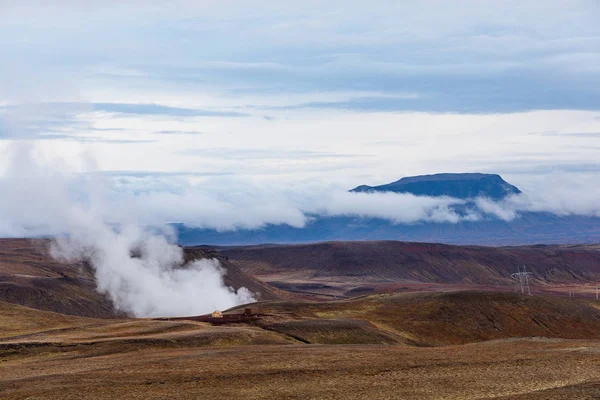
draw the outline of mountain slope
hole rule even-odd
[[[469,245],[503,245],[590,243],[600,242],[600,216],[558,215],[547,212],[519,212],[517,218],[508,222],[488,213],[482,212],[481,218],[477,220],[466,218],[454,223],[423,222],[407,223],[395,223],[387,219],[348,215],[338,216],[308,215],[308,221],[305,227],[297,228],[287,225],[268,225],[260,229],[219,232],[215,230],[190,228],[180,224],[173,224],[178,231],[180,243],[184,245],[210,244],[215,245],[243,245],[273,243],[303,243],[339,240],[394,240]],[[467,215],[469,211],[478,208],[473,198],[482,196],[494,200],[501,200],[508,196],[522,193],[519,189],[503,180],[498,174],[436,174],[404,178],[389,184],[377,186],[362,185],[350,191],[363,193],[382,192],[407,193],[420,196],[447,196],[463,199],[465,204],[449,206],[458,215]]]
[[[507,245],[552,244],[600,243],[600,217],[558,216],[551,213],[521,213],[520,217],[510,222],[497,219],[490,219],[479,221],[463,221],[456,223],[433,223],[395,224],[384,219],[353,217],[328,217],[312,216],[312,220],[303,228],[297,228],[286,225],[269,225],[261,229],[249,230],[240,229],[235,231],[221,232],[209,229],[188,228],[180,224],[174,226],[178,233],[179,244],[190,246],[203,244],[220,245],[246,245],[270,243],[305,243],[329,241],[366,240],[391,240],[468,245]]]
[[[499,175],[493,174],[469,173],[458,173],[454,174],[442,173],[443,174],[426,175],[422,176],[406,177],[389,184],[374,186],[361,185],[350,191],[355,192],[384,192],[407,193],[413,194],[419,196],[447,196],[462,199],[470,199],[478,197],[487,197],[494,200],[499,200],[504,198],[509,195],[522,193],[519,189],[503,180]]]
[[[91,267],[84,262],[74,263],[63,263],[53,260],[48,254],[49,240],[9,239],[0,239],[0,300],[11,303],[33,308],[70,315],[100,318],[123,316],[115,310],[110,300],[104,295],[97,292],[95,280]],[[244,286],[257,295],[259,299],[279,299],[278,290],[249,276],[223,258],[220,259],[221,264],[226,271],[224,279],[226,285],[237,289]],[[186,261],[203,258],[219,258],[214,252],[197,249],[183,249]]]
[[[366,282],[412,282],[458,284],[509,285],[515,283],[510,276],[518,265],[526,264],[536,282],[542,284],[567,284],[577,282],[600,282],[600,246],[544,246],[502,247],[454,246],[438,244],[397,242],[393,241],[376,241],[372,242],[332,242],[298,245],[275,245],[221,248],[221,253],[247,272],[268,281],[275,280],[282,275],[293,276],[307,280],[318,278],[358,278]]]

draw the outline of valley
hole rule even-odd
[[[226,316],[236,316],[248,308],[258,317],[219,325],[187,318],[133,318],[111,308],[109,300],[95,291],[93,273],[87,264],[63,264],[48,258],[48,241],[1,239],[2,263],[0,311],[0,392],[5,399],[131,398],[297,398],[361,398],[470,399],[474,398],[529,399],[597,398],[600,392],[600,304],[589,291],[570,298],[564,292],[568,287],[589,288],[599,272],[598,246],[558,246],[506,248],[463,247],[394,242],[326,243],[298,246],[264,246],[241,248],[185,248],[185,261],[203,258],[217,258],[227,270],[226,284],[234,287],[247,286],[260,301],[223,311]],[[535,297],[513,292],[514,284],[508,276],[517,259],[530,260]]]

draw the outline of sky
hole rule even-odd
[[[86,178],[99,175],[110,182],[112,201],[129,203],[131,209],[147,207],[170,221],[194,214],[197,225],[224,228],[283,222],[301,226],[303,219],[299,210],[328,208],[346,190],[362,184],[379,185],[407,176],[443,172],[496,172],[526,192],[553,197],[553,203],[538,209],[599,211],[600,169],[600,7],[596,0],[499,1],[284,1],[68,1],[0,0],[0,177],[15,178],[14,146],[24,142],[32,147],[38,161],[60,166],[61,173]],[[243,218],[239,216],[239,207],[253,211]],[[133,196],[144,203],[127,202]],[[163,212],[167,206],[178,212]]]

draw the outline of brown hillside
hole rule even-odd
[[[455,284],[510,285],[514,283],[510,276],[518,265],[526,264],[537,283],[548,284],[566,284],[578,282],[594,282],[600,280],[600,248],[596,246],[543,246],[503,247],[453,246],[449,245],[390,241],[370,242],[332,242],[298,245],[274,245],[221,248],[221,253],[249,273],[270,282],[277,281],[352,278],[366,282],[417,282]]]
[[[0,239],[0,300],[33,308],[67,314],[91,317],[113,317],[117,315],[114,310],[112,304],[105,296],[98,293],[95,289],[95,281],[90,268],[83,263],[61,263],[54,260],[49,256],[48,251],[49,242],[45,240],[11,239]]]
[[[600,339],[600,303],[560,297],[534,296],[497,292],[458,291],[445,293],[412,293],[376,295],[357,299],[328,302],[305,302],[293,301],[256,303],[253,307],[256,311],[271,315],[258,322],[262,328],[286,334],[308,343],[372,343],[376,344],[397,343],[421,346],[434,346],[460,344],[507,338],[530,337]]]
[[[33,308],[71,315],[102,318],[119,316],[109,299],[95,290],[96,286],[91,267],[85,263],[63,263],[53,260],[48,254],[49,240],[9,239],[0,239],[0,300]],[[224,259],[219,259],[226,270],[225,283],[236,289],[243,286],[258,294],[259,299],[265,300],[278,298],[277,291],[266,284],[251,277]],[[217,257],[217,254],[197,249],[185,249],[186,260]]]

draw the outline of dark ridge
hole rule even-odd
[[[457,246],[439,244],[390,241],[358,242],[326,242],[322,243],[270,246],[225,247],[220,249],[222,255],[247,273],[278,281],[281,274],[303,274],[307,279],[320,278],[336,279],[361,277],[363,286],[370,282],[413,282],[447,284],[513,285],[515,281],[510,276],[518,265],[526,264],[533,274],[535,283],[543,285],[552,284],[594,283],[600,280],[600,246],[591,245],[569,246],[539,246],[503,247]]]
[[[376,186],[361,185],[351,190],[351,192],[383,192],[408,193],[420,196],[447,196],[462,199],[470,199],[478,197],[487,197],[494,200],[500,200],[507,196],[522,193],[517,187],[506,182],[498,174],[466,173],[442,173],[440,174],[406,177],[392,183]]]

